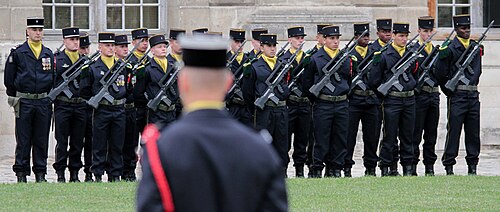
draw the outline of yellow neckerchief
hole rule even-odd
[[[137,50],[136,50],[132,53],[138,58],[136,59],[141,59],[144,55],[144,53],[140,52]]]
[[[340,49],[335,49],[333,50],[327,47],[328,46],[323,46],[323,48],[330,57],[331,58],[333,58],[338,54],[339,50]]]
[[[42,42],[40,41],[33,41],[29,39],[28,38],[28,43],[30,48],[37,59],[39,58],[42,48]]]
[[[318,50],[324,46],[320,44],[318,43],[317,42],[316,47]]]
[[[222,110],[224,107],[224,103],[221,101],[211,101],[207,100],[203,101],[199,100],[201,101],[196,101],[188,105],[184,106],[183,110],[185,114],[186,113],[193,112],[193,111],[205,109],[213,109]]]
[[[109,69],[113,66],[115,61],[115,57],[113,56],[109,57],[101,54],[101,59],[108,69]]]
[[[397,46],[394,42],[390,45],[399,53],[399,55],[402,57],[405,52],[406,48],[406,46],[401,47]]]
[[[357,45],[355,48],[358,53],[363,57],[361,58],[365,58],[366,55],[368,51],[368,46],[364,47]]]
[[[236,62],[237,60],[238,64],[242,64],[241,63],[243,59],[243,55],[244,56],[243,52],[238,52],[238,55],[236,57]],[[232,56],[233,55],[235,54],[234,51],[231,51]]]
[[[275,65],[277,61],[277,57],[276,56],[272,57],[267,57],[267,56],[263,54],[261,55],[265,62],[267,63],[271,70],[273,70]]]
[[[162,68],[162,71],[166,73],[167,68],[168,64],[168,60],[165,58],[160,58],[154,57],[154,59],[158,65]]]
[[[300,63],[301,60],[304,52],[303,52],[301,49],[299,53],[297,53],[297,55],[295,59],[297,63]],[[292,55],[295,54],[296,50],[297,49],[294,49],[290,48],[289,50]]]
[[[386,45],[386,42],[384,42],[380,39],[378,39],[378,42],[382,47]]]
[[[428,55],[432,52],[433,47],[432,42],[428,42],[430,43],[427,43],[424,50],[425,50]],[[419,44],[421,45],[425,42],[421,39],[423,38],[419,38]]]
[[[260,52],[255,49],[253,49],[254,54],[256,55]]]
[[[465,39],[457,36],[458,39],[466,49],[467,49],[470,43],[470,39]]]
[[[66,55],[68,56],[72,63],[73,64],[79,59],[79,55],[78,51],[69,51],[66,49],[64,50]]]
[[[182,56],[179,54],[171,53],[171,56],[178,62],[180,62],[182,60]]]

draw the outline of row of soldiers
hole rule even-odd
[[[482,43],[485,32],[479,41],[470,40],[470,15],[453,16],[454,29],[442,45],[434,46],[431,41],[435,34],[433,17],[418,18],[418,34],[409,41],[410,27],[408,23],[392,23],[392,19],[377,19],[377,39],[370,43],[370,23],[354,23],[354,36],[345,48],[341,48],[339,42],[342,35],[339,27],[334,25],[318,25],[316,37],[318,42],[313,48],[306,51],[302,50],[306,34],[302,26],[288,28],[288,42],[277,52],[277,35],[268,33],[266,29],[256,29],[252,31],[254,49],[247,53],[240,51],[245,39],[244,30],[231,30],[232,46],[228,55],[229,65],[235,76],[235,86],[228,91],[227,107],[234,117],[257,130],[267,129],[272,138],[272,143],[282,160],[283,173],[285,177],[289,158],[288,153],[293,144],[294,151],[292,156],[295,168],[296,177],[304,177],[304,165],[309,166],[309,177],[323,177],[331,177],[352,176],[351,169],[354,164],[353,155],[359,123],[361,122],[364,142],[363,164],[366,176],[375,176],[377,163],[383,176],[398,176],[398,160],[403,168],[403,176],[416,176],[420,155],[419,147],[423,136],[423,161],[426,175],[434,175],[434,165],[437,159],[435,151],[439,113],[439,85],[448,98],[448,129],[442,162],[448,175],[454,175],[453,167],[456,163],[462,124],[465,128],[466,158],[469,174],[476,174],[480,146],[479,131],[479,101],[477,87],[481,70]],[[381,130],[383,134],[380,144],[379,139]],[[450,38],[456,32],[455,39]]]
[[[434,30],[434,20],[429,17],[419,18],[419,41],[407,43],[410,26],[406,23],[392,23],[391,19],[377,19],[377,40],[369,44],[369,23],[354,24],[354,37],[344,50],[339,47],[340,27],[332,25],[318,25],[315,47],[307,51],[302,50],[305,34],[304,27],[288,28],[288,42],[280,51],[276,52],[277,36],[261,28],[252,30],[252,50],[244,54],[245,30],[230,29],[231,48],[227,55],[228,66],[235,76],[235,81],[226,98],[226,107],[234,118],[257,130],[267,129],[272,138],[272,145],[281,157],[284,177],[289,160],[288,155],[293,140],[294,151],[293,158],[297,177],[304,177],[304,165],[309,165],[309,177],[320,177],[326,165],[325,176],[340,177],[343,169],[345,177],[351,176],[352,158],[359,121],[363,124],[364,157],[365,175],[374,175],[378,161],[383,176],[397,175],[397,163],[400,156],[404,175],[415,175],[419,156],[419,144],[424,130],[424,162],[427,174],[433,175],[433,166],[437,158],[434,150],[437,134],[439,95],[438,85],[443,85],[457,70],[454,64],[463,52],[478,44],[470,39],[470,16],[455,16],[454,21],[457,37],[436,48],[428,40]],[[12,50],[6,65],[5,80],[9,102],[16,110],[16,159],[13,169],[20,182],[27,182],[26,176],[30,174],[30,148],[33,152],[33,170],[37,182],[45,181],[49,127],[53,101],[57,144],[55,168],[59,182],[65,182],[65,169],[70,169],[70,182],[78,182],[78,172],[84,166],[80,157],[84,146],[86,181],[101,181],[106,171],[109,181],[135,180],[136,152],[140,133],[148,122],[166,126],[181,116],[181,107],[176,82],[182,51],[176,37],[187,32],[180,29],[171,29],[168,38],[163,35],[150,36],[146,28],[131,31],[133,49],[129,52],[127,35],[108,33],[98,33],[98,51],[91,54],[89,35],[82,35],[76,27],[63,28],[64,51],[56,50],[55,54],[41,44],[43,33],[43,18],[27,18],[27,41]],[[448,117],[456,120],[450,121],[446,149],[443,160],[448,175],[453,173],[461,126],[465,122],[469,172],[475,174],[479,151],[479,107],[477,83],[481,68],[479,55],[474,60],[465,76],[471,83],[461,83],[454,92],[441,88],[449,98],[449,113],[459,113]],[[377,88],[396,74],[392,68],[412,57],[397,80],[400,87],[392,84],[387,93],[381,93]],[[209,32],[206,27],[191,32],[222,36],[221,32]],[[424,71],[426,58],[437,58],[429,71]],[[384,133],[378,157],[376,150],[383,121]],[[425,83],[418,92],[414,91],[417,81],[425,75]],[[423,44],[417,58],[410,56]],[[470,105],[464,113],[460,104]],[[168,45],[172,50],[167,54]]]

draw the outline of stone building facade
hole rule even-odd
[[[379,18],[391,18],[398,22],[409,22],[413,32],[416,32],[417,17],[429,15],[437,17],[439,38],[444,38],[451,28],[449,21],[453,14],[470,13],[472,17],[473,36],[477,37],[489,20],[495,18],[495,8],[499,9],[500,4],[490,0],[380,0],[376,1],[362,0],[345,0],[341,1],[321,0],[123,0],[0,0],[0,79],[3,83],[3,69],[10,48],[15,45],[24,41],[25,19],[30,16],[44,16],[49,23],[45,30],[44,44],[54,49],[61,44],[61,28],[79,24],[89,32],[91,39],[95,44],[97,32],[106,31],[129,34],[131,29],[139,27],[148,27],[152,33],[167,33],[169,28],[183,28],[189,30],[200,27],[207,27],[212,31],[220,31],[227,35],[230,28],[243,28],[248,30],[257,27],[266,27],[273,33],[277,33],[280,40],[286,39],[286,28],[298,25],[305,26],[309,41],[314,38],[316,24],[327,23],[339,25],[346,41],[352,34],[352,24],[356,22],[369,22],[374,30],[375,20]],[[496,79],[500,78],[500,60],[495,59],[500,56],[499,47],[500,29],[492,29],[486,43],[486,55],[483,59],[483,74],[480,85],[482,106],[481,123],[481,135],[483,143],[500,145],[500,97],[500,82]],[[0,84],[0,135],[14,135],[14,116],[11,108],[7,106],[4,84]],[[438,148],[443,148],[446,118],[446,98],[442,94],[441,99],[440,143]],[[312,46],[314,42],[310,42],[305,47]],[[371,38],[375,38],[374,32]],[[500,17],[498,23],[500,27]]]

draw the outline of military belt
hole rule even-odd
[[[355,89],[354,88],[353,93],[360,96],[370,96],[375,94],[372,90],[368,90],[364,91],[359,89]]]
[[[170,105],[172,106],[167,106],[163,104],[159,104],[158,107],[159,110],[167,112],[174,111],[176,107],[175,108],[175,104]]]
[[[265,105],[271,107],[279,107],[286,106],[286,101],[278,101],[278,103],[277,104],[270,100],[266,102]]]
[[[398,97],[407,98],[405,97],[410,97],[414,96],[414,92],[413,90],[411,91],[399,92],[393,91],[388,94],[391,96]]]
[[[28,93],[16,92],[16,97],[27,99],[32,99],[36,100],[37,99],[41,99],[46,98],[48,94],[46,93],[34,94]]]
[[[477,91],[477,86],[475,85],[458,85],[457,88],[457,90],[470,91]]]
[[[438,93],[439,91],[439,87],[423,86],[422,89],[422,91],[424,91],[428,93]]]
[[[121,105],[125,104],[126,99],[121,99],[117,100],[113,100],[113,102],[110,102],[106,100],[102,100],[98,103],[101,105],[114,106]]]
[[[321,94],[318,97],[319,99],[332,102],[338,102],[343,101],[347,99],[347,95],[336,96]]]
[[[79,97],[75,98],[69,98],[65,96],[61,96],[63,95],[59,96],[56,99],[63,102],[78,104],[84,102],[85,100]]]
[[[301,97],[294,95],[290,95],[288,99],[291,101],[299,103],[304,103],[309,102],[309,99],[306,97]]]
[[[125,106],[125,109],[132,109],[136,106],[135,105],[134,103],[127,103],[129,104],[125,104],[124,108]]]

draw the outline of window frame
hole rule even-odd
[[[88,7],[89,11],[88,18],[89,27],[88,29],[84,29],[80,28],[81,30],[86,31],[92,31],[94,27],[94,19],[93,21],[94,13],[93,6],[94,0],[89,0],[89,3],[72,3],[75,1],[73,0],[69,3],[55,3],[55,0],[50,0],[53,2],[51,3],[43,3],[43,0],[42,3],[42,11],[44,6],[50,6],[52,15],[51,20],[52,18],[52,24],[51,28],[44,28],[45,33],[53,34],[62,33],[62,27],[61,29],[55,28],[56,22],[56,13],[55,11],[57,6],[62,7],[70,7],[70,27],[75,25],[74,24],[74,7]]]
[[[148,30],[155,31],[160,31],[162,28],[162,14],[166,12],[162,12],[163,9],[162,4],[165,1],[158,0],[158,3],[146,3],[142,2],[145,0],[139,0],[139,3],[125,3],[125,0],[121,0],[121,3],[110,3],[109,4],[107,0],[104,1],[100,1],[103,3],[104,9],[103,8],[104,14],[103,19],[105,19],[105,23],[103,23],[103,30],[113,32],[119,32],[130,31],[136,28],[129,29],[125,27],[126,24],[125,19],[126,16],[125,7],[136,6],[140,7],[139,8],[140,21],[139,28],[143,28],[145,26],[143,25],[144,19],[144,6],[153,6],[157,7],[158,11],[158,28],[148,28]],[[107,10],[109,6],[113,7],[117,7],[121,8],[121,17],[122,21],[121,25],[122,25],[120,29],[108,29],[107,24]]]
[[[434,8],[435,12],[436,22],[436,27],[440,29],[447,29],[451,30],[454,26],[444,27],[438,27],[439,25],[439,16],[438,11],[439,13],[438,7],[443,6],[452,7],[452,16],[454,16],[456,11],[456,7],[469,7],[469,12],[471,16],[471,27],[474,28],[479,29],[484,28],[483,25],[483,0],[469,0],[468,4],[459,3],[455,3],[456,1],[457,0],[452,0],[452,3],[439,3],[439,0],[434,0],[435,2]]]

